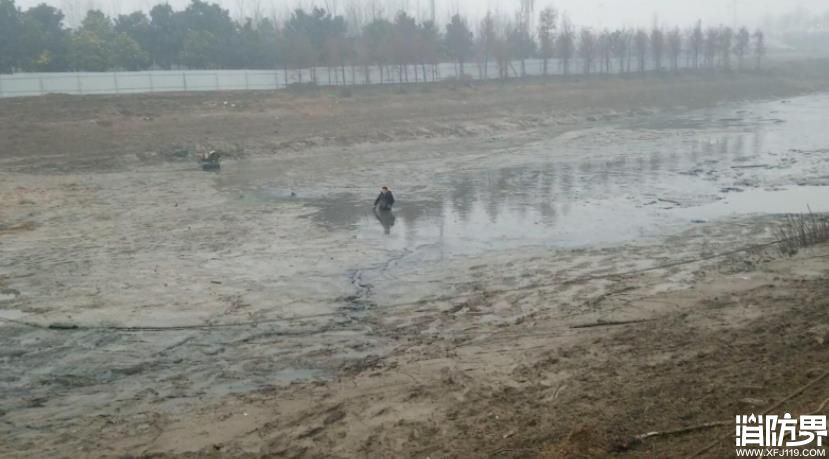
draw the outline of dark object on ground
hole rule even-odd
[[[200,157],[199,162],[201,166],[204,171],[213,171],[221,169],[220,161],[222,153],[214,150],[206,154],[204,154]]]

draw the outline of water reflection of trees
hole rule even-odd
[[[445,211],[441,200],[414,201],[419,197],[415,196],[403,197],[409,201],[404,201],[395,211],[398,221],[403,223],[397,225],[400,231],[404,231],[404,236],[407,244],[412,245],[416,242],[418,235],[418,221],[435,221],[442,225],[445,218]]]
[[[765,135],[763,131],[759,129],[749,133],[744,132],[740,133],[724,134],[715,138],[706,138],[696,139],[691,142],[689,158],[694,165],[699,162],[701,155],[706,160],[729,159],[734,160],[740,158],[744,158],[748,156],[756,156],[762,153],[765,141]]]
[[[758,129],[753,133],[752,138],[752,155],[756,156],[760,155],[764,146],[765,140],[765,136],[764,132]]]
[[[451,201],[451,206],[453,210],[462,221],[467,221],[472,210],[477,192],[477,187],[475,181],[472,176],[466,174],[459,177],[452,177],[450,180],[450,190],[449,194]]]
[[[674,140],[645,144],[639,149],[628,147],[594,153],[590,152],[581,157],[565,156],[554,161],[491,170],[471,171],[435,179],[441,190],[410,197],[402,190],[395,211],[397,222],[390,232],[402,235],[409,244],[415,244],[425,233],[442,235],[449,222],[456,220],[462,224],[482,219],[493,226],[505,218],[521,221],[533,217],[535,223],[539,220],[551,227],[558,218],[588,200],[606,199],[647,187],[651,183],[662,183],[660,177],[666,170],[676,172],[696,168],[709,161],[732,160],[761,153],[764,141],[763,133],[759,130],[752,132],[726,133],[718,136],[701,137],[679,136]],[[357,225],[364,216],[365,203],[353,196],[346,198],[339,197],[323,205],[320,212],[326,221],[337,221],[341,224]]]

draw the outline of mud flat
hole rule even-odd
[[[534,457],[672,457],[688,455],[721,438],[711,457],[730,454],[732,425],[634,441],[636,435],[732,420],[736,413],[762,412],[824,372],[828,355],[827,284],[829,246],[810,247],[788,258],[773,243],[784,212],[829,212],[829,93],[798,94],[823,87],[821,81],[779,75],[649,82],[594,82],[567,86],[459,89],[407,95],[303,96],[192,95],[115,98],[51,98],[60,108],[48,111],[45,99],[0,102],[20,112],[0,154],[0,409],[0,456],[17,457],[211,456],[220,457]],[[798,415],[816,410],[829,392],[824,378],[779,408]],[[369,206],[380,184],[390,184],[399,198],[393,220],[375,215]],[[203,173],[193,159],[198,149],[215,147],[229,152],[220,173]],[[711,102],[723,94],[760,100]]]

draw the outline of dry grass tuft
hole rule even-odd
[[[780,249],[783,254],[790,255],[796,254],[800,248],[822,243],[829,242],[829,217],[825,216],[817,216],[809,209],[808,213],[804,214],[788,215],[785,223],[777,229],[777,235],[780,242]]]

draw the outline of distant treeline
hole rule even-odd
[[[77,29],[65,28],[62,10],[43,4],[22,11],[12,0],[0,0],[0,72],[34,72],[140,70],[151,68],[226,69],[308,69],[311,80],[316,80],[315,67],[345,72],[346,67],[364,68],[362,74],[369,84],[373,68],[379,69],[380,78],[388,79],[390,70],[399,79],[409,79],[411,65],[416,79],[419,67],[425,80],[428,67],[434,79],[438,62],[455,62],[460,76],[471,62],[483,78],[493,62],[500,78],[525,74],[525,60],[541,59],[545,75],[552,64],[563,74],[662,71],[684,68],[741,69],[758,65],[767,52],[763,31],[735,30],[727,26],[705,27],[699,22],[686,29],[657,27],[602,30],[575,27],[567,16],[548,6],[534,18],[520,14],[512,18],[489,13],[475,25],[460,15],[454,15],[443,28],[430,21],[420,22],[403,11],[391,18],[375,17],[356,24],[317,7],[311,10],[296,9],[284,22],[263,18],[234,21],[229,12],[218,5],[195,0],[181,12],[166,4],[155,5],[148,14],[140,11],[111,18],[100,11],[90,10]]]

